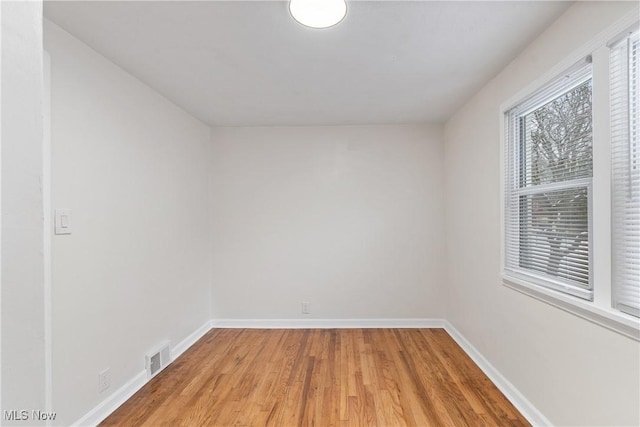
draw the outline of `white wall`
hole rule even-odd
[[[580,2],[571,8],[502,72],[488,84],[448,121],[445,128],[445,153],[449,320],[489,361],[556,425],[639,425],[640,377],[640,347],[639,343],[503,286],[499,278],[500,258],[500,105],[634,7],[637,3],[602,3]]]
[[[440,128],[432,126],[354,126],[350,127],[290,127],[216,128],[212,134],[210,182],[212,210],[211,221],[213,253],[213,317],[249,319],[326,318],[443,318],[443,148]],[[311,315],[302,316],[301,301],[311,303]]]
[[[41,179],[42,175],[43,121],[42,2],[2,2],[2,118],[2,213],[2,282],[1,297],[2,329],[2,410],[45,410],[44,380],[45,376],[43,256],[42,252],[43,232]]]
[[[208,237],[207,149],[211,130],[50,22],[45,22],[45,46],[51,55],[52,79],[52,207],[72,209],[73,235],[53,237],[52,283],[53,287],[53,404],[62,425],[74,422],[106,397],[144,369],[144,354],[166,338],[174,345],[201,326],[210,318],[210,301]],[[98,372],[111,367],[112,385],[106,393],[98,394]]]
[[[211,317],[244,319],[349,318],[448,318],[526,397],[557,425],[640,425],[637,402],[640,398],[640,351],[638,343],[502,286],[498,277],[500,261],[500,148],[499,105],[635,5],[580,3],[572,8],[448,122],[443,136],[440,126],[393,126],[226,128],[209,129],[51,23],[45,24],[45,40],[52,57],[53,206],[73,209],[74,235],[53,238],[53,307],[54,407],[63,425],[74,421],[143,369],[144,352],[164,338],[176,343]],[[97,373],[110,365],[114,383],[106,394],[97,394]],[[300,314],[300,301],[311,302],[311,315]],[[31,322],[43,319],[37,312]]]

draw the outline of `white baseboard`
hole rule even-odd
[[[109,415],[125,402],[148,382],[146,370],[143,370],[132,379],[108,397],[98,405],[73,424],[73,426],[95,426],[104,420]]]
[[[212,321],[208,321],[195,331],[180,342],[171,348],[171,361],[175,360],[200,339],[212,328]]]
[[[215,319],[211,321],[211,328],[236,328],[259,329],[330,329],[334,328],[338,329],[351,328],[444,328],[446,320],[442,319],[414,319],[409,318],[405,319]]]
[[[146,384],[149,380],[147,371],[143,370],[128,382],[113,393],[72,425],[75,426],[88,426],[92,427],[97,425],[105,419]],[[211,321],[208,321],[199,328],[180,342],[171,348],[171,363],[176,359],[203,336],[211,329]]]
[[[444,328],[447,332],[498,388],[505,396],[521,413],[533,426],[552,426],[553,424],[510,382],[451,324],[445,320]]]

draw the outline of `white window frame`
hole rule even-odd
[[[505,116],[509,116],[509,126],[504,130],[509,135],[507,145],[518,145],[512,148],[508,161],[513,162],[507,176],[512,180],[517,181],[522,177],[522,167],[520,157],[524,149],[520,125],[520,121],[529,114],[539,109],[551,101],[568,93],[592,79],[592,69],[591,58],[585,58],[555,78],[551,88],[544,88],[539,92],[534,90],[534,100],[525,99],[516,106],[517,111],[507,111]],[[589,249],[588,262],[591,267],[593,260],[593,241],[592,206],[593,202],[592,191],[592,177],[572,177],[568,179],[540,184],[529,183],[523,186],[516,182],[505,182],[509,187],[505,192],[505,199],[507,191],[511,195],[510,199],[512,203],[521,196],[536,195],[554,191],[578,189],[582,188],[586,190],[588,203],[588,245]],[[541,286],[588,300],[593,300],[593,270],[589,268],[588,286],[581,286],[563,278],[549,276],[537,270],[512,265],[504,268],[505,274]],[[571,79],[567,82],[565,76],[572,75]],[[517,224],[505,224],[505,227],[513,226]],[[505,162],[505,169],[510,166]],[[505,145],[505,152],[509,149]]]
[[[640,341],[640,319],[612,308],[611,250],[611,161],[609,75],[610,42],[638,23],[638,11],[633,10],[597,36],[501,105],[500,118],[501,151],[500,155],[501,173],[500,204],[501,226],[501,255],[500,276],[505,286],[535,298],[626,336]],[[505,229],[506,225],[505,210],[505,196],[508,183],[505,181],[507,136],[505,132],[505,116],[508,111],[545,87],[562,73],[588,56],[592,56],[593,174],[591,191],[590,216],[592,223],[590,238],[590,255],[592,262],[590,269],[593,291],[593,301],[589,301],[541,286],[531,281],[505,271]]]

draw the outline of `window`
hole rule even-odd
[[[505,270],[540,285],[586,299],[592,300],[592,283],[590,271],[590,215],[593,155],[591,64],[585,61],[570,70],[537,94],[506,112],[507,135],[506,240],[506,257]]]
[[[504,155],[503,280],[505,285],[631,337],[640,340],[640,40],[637,16],[629,15],[618,27],[602,34],[582,50],[580,55],[544,80],[503,108],[504,122]],[[635,21],[634,25],[614,38],[625,26]]]
[[[639,72],[640,39],[638,30],[613,46],[611,52],[611,115],[613,202],[612,216],[613,230],[612,234],[613,248],[612,266],[613,276],[613,300],[615,308],[629,314],[640,317],[640,146],[639,135],[640,95]]]

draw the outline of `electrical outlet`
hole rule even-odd
[[[303,302],[301,303],[302,307],[302,314],[310,314],[310,303],[308,302]]]
[[[103,392],[109,388],[111,383],[111,375],[110,368],[107,368],[99,373],[98,376],[98,389],[99,393]]]

